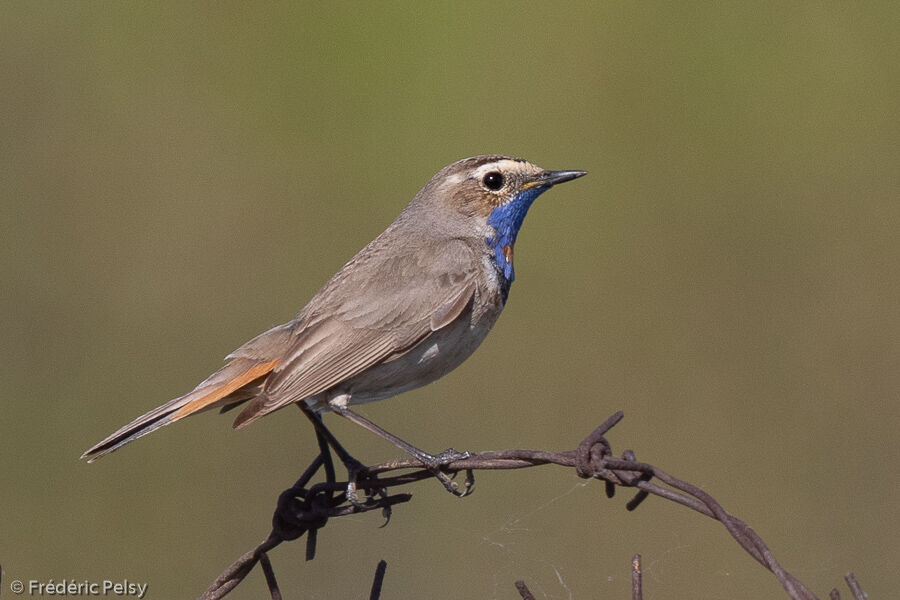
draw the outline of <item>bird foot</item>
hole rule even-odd
[[[431,462],[425,466],[434,467],[446,466],[456,461],[468,459],[474,455],[467,451],[458,451],[452,448],[449,448],[436,455],[430,455]]]
[[[365,507],[365,502],[360,500],[357,489],[357,483],[361,476],[368,477],[368,468],[355,458],[351,457],[343,461],[348,474],[348,481],[345,492],[346,500],[357,509],[361,509]],[[370,490],[365,493],[369,497],[380,492],[381,490]]]
[[[450,447],[436,455],[431,455],[423,452],[422,455],[417,457],[423,464],[442,484],[447,491],[458,497],[463,497],[471,493],[474,487],[474,476],[472,470],[466,470],[466,476],[462,490],[454,480],[455,472],[452,477],[445,472],[440,468],[460,460],[465,460],[473,455],[469,452],[461,452]]]

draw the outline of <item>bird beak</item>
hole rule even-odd
[[[581,170],[562,170],[556,171],[544,170],[531,181],[524,185],[522,189],[527,189],[535,187],[543,187],[548,188],[554,185],[572,180],[584,176],[588,172]]]

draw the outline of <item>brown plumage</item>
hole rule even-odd
[[[434,381],[462,363],[484,339],[503,308],[512,278],[513,244],[524,214],[533,199],[552,185],[581,176],[584,171],[546,171],[526,161],[495,155],[467,158],[442,169],[419,192],[394,222],[339,270],[290,322],[270,329],[239,347],[227,357],[227,363],[188,393],[141,416],[89,449],[83,456],[95,460],[133,440],[184,417],[213,408],[225,410],[244,404],[233,425],[238,428],[288,404],[302,403],[315,412],[343,409],[350,405],[384,399]]]

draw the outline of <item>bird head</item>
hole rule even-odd
[[[529,208],[537,197],[554,185],[583,176],[587,172],[579,170],[546,170],[526,160],[500,155],[486,155],[467,158],[456,162],[439,171],[419,194],[417,198],[441,204],[444,209],[459,213],[483,236],[497,266],[505,278],[510,282],[514,279],[513,260],[513,249],[519,231]]]

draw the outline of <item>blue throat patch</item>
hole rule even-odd
[[[529,209],[535,199],[548,188],[544,187],[535,187],[520,192],[510,201],[493,209],[488,218],[487,223],[494,229],[494,233],[486,238],[487,243],[494,252],[494,262],[506,281],[506,289],[514,279],[513,256],[513,248],[518,232]]]

